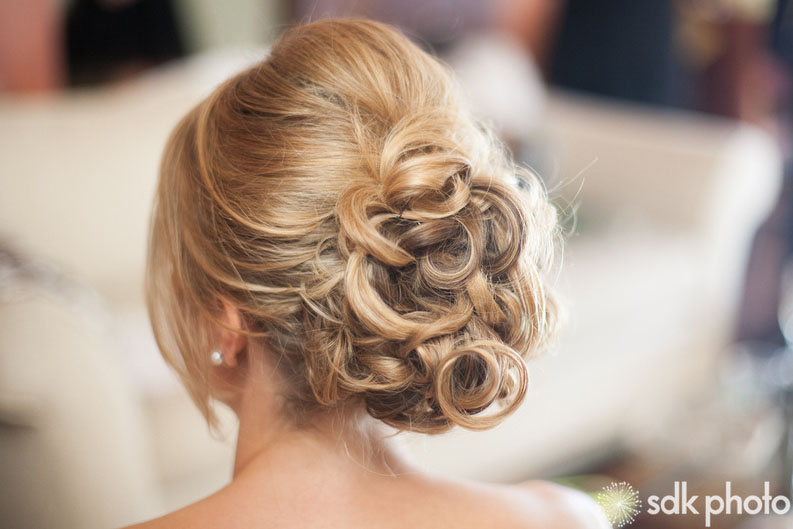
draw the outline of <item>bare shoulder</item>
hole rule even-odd
[[[457,514],[456,527],[466,527],[512,529],[611,529],[603,511],[592,498],[581,492],[549,482],[533,481],[514,485],[492,484],[468,481],[444,483],[444,489],[451,494],[455,506],[451,511]]]
[[[125,527],[121,529],[168,529],[196,527],[197,525],[193,522],[199,519],[191,514],[192,509],[189,507],[182,512],[179,511],[165,515],[161,517]]]
[[[550,529],[610,529],[611,527],[599,505],[588,495],[580,491],[549,482],[541,481],[529,481],[512,487],[521,491],[525,497],[527,504],[534,506],[533,510],[542,520],[542,527]]]
[[[219,492],[204,499],[158,518],[122,528],[123,529],[202,529],[205,527],[215,527],[213,520],[217,520],[214,514],[217,508]]]
[[[422,528],[449,527],[487,529],[611,529],[604,514],[598,505],[586,494],[548,482],[534,481],[516,485],[490,484],[472,481],[415,476],[406,478],[402,485],[382,490],[372,487],[370,491],[358,491],[357,496],[362,500],[353,504],[332,498],[321,506],[322,522],[328,527],[408,527]],[[200,529],[220,526],[217,521],[223,519],[222,527],[261,527],[263,520],[273,521],[272,514],[250,508],[262,503],[230,494],[226,488],[203,500],[160,518],[124,529]],[[305,518],[319,509],[311,503],[317,499],[313,495],[308,504],[295,505],[288,509],[288,515],[279,517],[277,527],[298,527],[315,526],[316,518],[308,525]],[[403,507],[407,504],[412,506],[407,510]]]

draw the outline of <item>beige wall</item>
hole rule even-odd
[[[288,8],[286,0],[175,0],[174,5],[178,15],[182,21],[188,48],[192,51],[201,51],[225,47],[235,47],[261,44],[269,42],[277,35],[288,17]]]

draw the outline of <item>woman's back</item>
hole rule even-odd
[[[379,465],[361,465],[345,450],[328,450],[316,442],[307,451],[293,446],[283,451],[301,459],[296,461],[282,454],[252,464],[224,489],[204,500],[163,518],[135,527],[141,529],[173,527],[241,529],[255,529],[259,527],[297,528],[392,529],[434,529],[446,527],[488,529],[606,529],[610,527],[599,507],[587,495],[547,482],[530,482],[518,485],[487,484],[470,481],[452,480],[426,474],[397,461],[395,456]]]

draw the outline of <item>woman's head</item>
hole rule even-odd
[[[274,46],[268,58],[227,81],[179,122],[165,150],[152,223],[147,282],[149,308],[157,340],[167,360],[177,369],[198,405],[207,415],[213,390],[210,361],[225,304],[238,311],[248,343],[248,365],[269,354],[285,382],[288,413],[300,415],[361,404],[372,416],[400,429],[437,433],[457,424],[472,429],[492,427],[522,401],[528,380],[524,358],[544,345],[555,327],[556,311],[544,279],[556,237],[556,216],[539,183],[511,163],[486,129],[472,119],[462,104],[448,70],[393,29],[381,24],[359,20],[327,20],[293,28]]]

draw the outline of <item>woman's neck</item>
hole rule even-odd
[[[260,378],[250,372],[244,389],[234,406],[239,422],[239,429],[233,476],[235,480],[244,474],[259,472],[273,473],[305,471],[317,466],[338,468],[339,472],[347,468],[383,475],[397,475],[415,471],[405,456],[388,437],[393,432],[363,411],[355,411],[318,414],[312,417],[305,426],[298,426],[282,412],[280,394],[271,377],[264,372]]]

